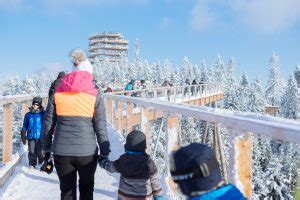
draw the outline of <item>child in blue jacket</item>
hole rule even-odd
[[[215,157],[214,151],[208,146],[204,144],[197,143],[193,143],[185,147],[182,147],[170,156],[170,171],[173,179],[179,186],[183,194],[186,195],[188,200],[242,200],[246,199],[243,195],[238,188],[231,184],[226,184],[223,180],[220,169],[219,164]]]
[[[44,113],[44,109],[42,105],[42,99],[39,97],[34,97],[32,101],[32,105],[29,109],[30,111],[26,113],[24,117],[23,126],[21,132],[21,138],[24,145],[26,145],[26,141],[28,140],[28,153],[29,167],[31,167],[35,168],[37,164],[37,159],[39,164],[43,163],[43,158],[41,144],[40,138],[41,138],[43,119]]]

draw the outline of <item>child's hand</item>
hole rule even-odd
[[[21,133],[21,139],[23,144],[26,145],[26,139],[27,141],[26,135],[26,131],[22,130]]]
[[[99,166],[102,168],[107,169],[108,163],[109,159],[108,161],[108,157],[104,156],[102,156],[100,155],[98,159]]]
[[[153,196],[153,200],[163,200],[163,196],[161,195],[157,196]]]

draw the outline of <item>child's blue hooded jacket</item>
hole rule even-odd
[[[240,191],[233,185],[229,184],[229,185],[224,186],[216,189],[204,194],[198,196],[187,198],[190,200],[244,200],[246,199]]]
[[[27,132],[27,139],[40,139],[42,131],[42,127],[44,114],[43,108],[39,110],[34,112],[33,109],[24,116],[24,120],[22,130],[23,131]]]

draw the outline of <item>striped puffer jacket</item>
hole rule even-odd
[[[48,104],[44,118],[42,139],[41,137],[43,151],[48,152],[52,150],[54,155],[67,156],[86,156],[98,154],[97,141],[102,155],[108,155],[110,151],[109,148],[109,142],[107,134],[105,109],[103,99],[93,83],[93,75],[88,72],[82,71],[74,71],[64,77],[61,84],[56,90],[54,94],[54,98],[50,98]],[[55,126],[55,135],[53,132]],[[52,143],[53,134],[54,135],[54,139]]]

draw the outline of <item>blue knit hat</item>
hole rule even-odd
[[[204,144],[197,143],[193,143],[185,147],[182,147],[170,156],[170,170],[173,180],[178,183],[182,193],[188,196],[193,196],[196,194],[210,190],[215,187],[219,186],[222,182],[222,178],[220,168],[218,162],[215,157],[214,151],[208,146]]]

